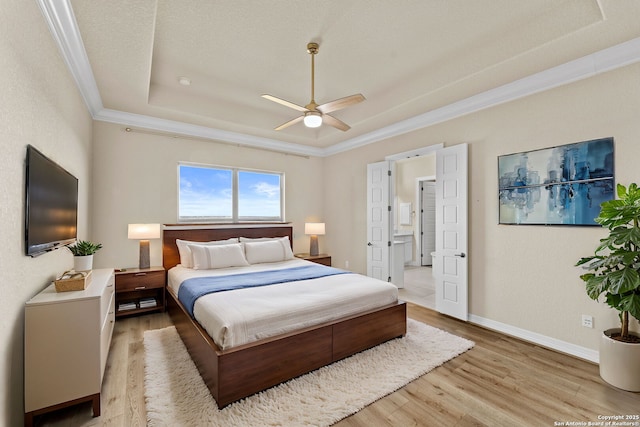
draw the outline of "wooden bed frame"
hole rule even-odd
[[[406,305],[402,301],[359,314],[224,350],[220,350],[203,328],[191,318],[172,291],[167,287],[167,310],[180,336],[219,408],[258,392],[389,340],[406,334]],[[279,237],[288,236],[292,243],[292,227],[288,224],[268,225],[225,226],[165,225],[163,233],[163,265],[167,271],[180,262],[179,255],[175,240],[210,241],[242,236],[247,237]]]

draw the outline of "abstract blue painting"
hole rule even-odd
[[[558,225],[599,225],[593,220],[599,215],[601,202],[614,199],[614,151],[613,138],[609,137],[527,152],[498,156],[499,188],[499,224]]]

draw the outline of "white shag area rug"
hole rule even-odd
[[[402,387],[436,367],[472,348],[475,343],[408,318],[406,337],[393,340],[244,399],[219,410],[173,326],[144,332],[145,364],[145,395],[148,426],[218,426],[222,427],[243,426],[329,426]]]

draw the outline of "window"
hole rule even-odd
[[[188,164],[179,164],[178,170],[179,186],[179,199],[178,218],[179,222],[227,222],[250,221],[283,221],[284,193],[284,177],[282,173]]]
[[[238,184],[238,219],[243,220],[256,220],[264,218],[275,220],[282,220],[281,209],[281,174],[237,170]]]

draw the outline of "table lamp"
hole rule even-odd
[[[128,239],[133,239],[140,240],[139,245],[139,269],[148,269],[150,265],[149,239],[156,239],[160,238],[160,224],[128,224]]]
[[[310,236],[310,256],[316,256],[319,254],[318,247],[318,235],[325,235],[325,223],[305,223],[305,234]]]

